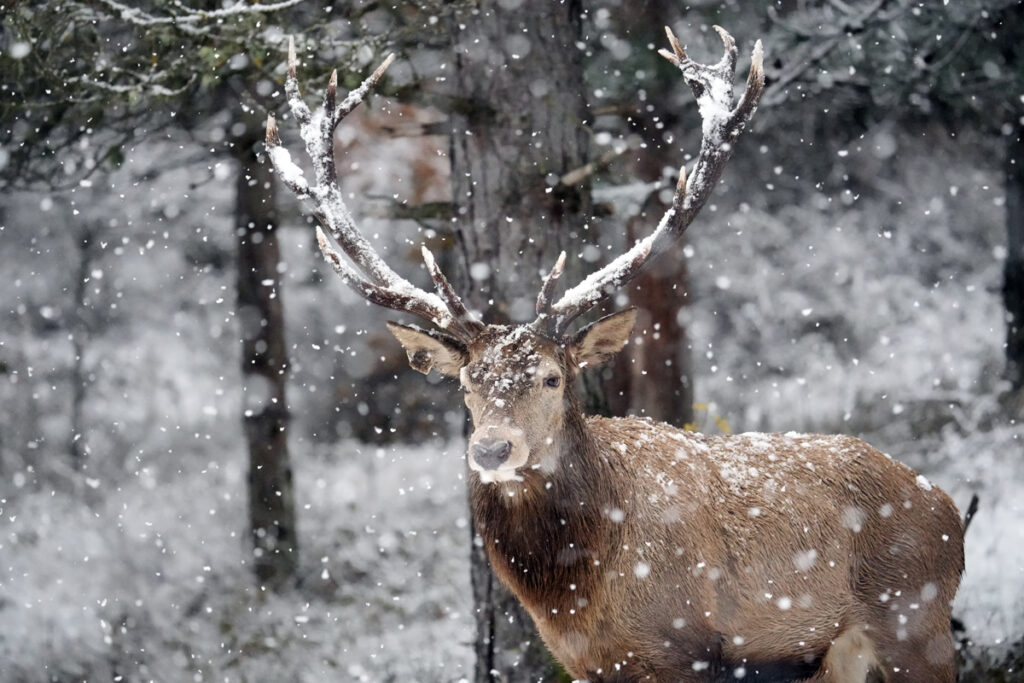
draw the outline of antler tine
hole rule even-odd
[[[299,199],[310,198],[314,201],[314,213],[325,230],[330,233],[352,264],[348,263],[331,245],[323,230],[317,227],[317,240],[324,257],[352,289],[371,302],[388,308],[405,311],[425,319],[467,341],[484,327],[471,316],[436,266],[428,264],[431,276],[442,296],[418,288],[392,270],[358,229],[345,203],[337,180],[333,152],[334,131],[341,119],[358,105],[394,59],[392,55],[340,103],[336,105],[337,73],[332,74],[322,105],[317,111],[311,112],[301,97],[298,82],[294,41],[290,39],[286,90],[289,106],[299,125],[300,134],[313,167],[315,184],[311,186],[287,149],[282,147],[275,117],[268,116],[266,143],[270,159],[282,181]]]
[[[285,81],[285,89],[290,110],[301,126],[309,123],[311,116],[310,108],[303,101],[298,83],[297,72],[298,63],[295,46],[294,37],[289,35],[288,44],[288,58],[287,73]]]
[[[674,33],[669,26],[665,26],[666,35],[672,48],[671,53],[663,49],[659,50],[659,54],[661,54],[678,66],[689,61],[689,59]]]
[[[757,40],[752,52],[750,70],[749,70],[746,89],[738,105],[733,113],[734,125],[738,125],[742,129],[753,115],[763,94],[765,86],[765,78],[763,66],[763,51],[761,41]]]
[[[695,94],[703,123],[701,148],[689,179],[683,166],[672,203],[653,232],[608,264],[565,292],[556,303],[546,306],[536,322],[545,326],[557,336],[563,335],[573,320],[608,297],[613,292],[631,280],[652,260],[668,249],[684,232],[709,198],[734,148],[734,143],[754,113],[764,90],[763,56],[760,41],[755,44],[746,90],[738,104],[733,106],[733,80],[735,75],[736,57],[735,40],[723,29],[715,27],[725,47],[725,54],[717,64],[710,66],[696,63],[689,59],[670,29],[665,29],[673,52],[659,50],[660,54],[677,66]],[[541,295],[549,285],[546,281]]]
[[[305,198],[310,196],[310,188],[301,169],[293,161],[288,150],[282,147],[276,120],[273,114],[268,114],[266,129],[266,146],[273,165],[277,170],[282,182],[298,197]]]
[[[325,91],[323,106],[323,110],[326,112],[333,112],[335,109],[338,80],[338,76],[337,69],[333,69],[331,74],[328,85]],[[332,134],[334,127],[332,125]]]
[[[676,191],[673,197],[673,208],[679,211],[681,211],[685,202],[688,178],[687,177],[685,165],[680,167],[679,172],[679,176],[676,185]]]
[[[544,280],[536,302],[536,312],[539,317],[544,318],[550,313],[551,297],[559,279],[563,272],[567,253],[563,250],[560,254],[553,267]]]
[[[390,309],[406,311],[431,322],[439,327],[446,328],[458,337],[465,339],[465,330],[451,325],[452,321],[450,314],[430,301],[415,295],[415,287],[411,292],[396,288],[385,288],[370,282],[354,269],[336,250],[331,247],[327,237],[320,227],[316,227],[316,236],[318,245],[325,259],[341,277],[343,282],[370,302]]]
[[[450,311],[454,314],[455,322],[467,332],[471,338],[483,330],[486,326],[481,322],[473,317],[437,264],[431,251],[424,245],[421,249],[423,260],[434,284],[437,293],[445,303]]]
[[[280,139],[276,123],[276,117],[270,112],[267,119],[265,140],[267,147],[272,147],[280,145]]]
[[[337,171],[333,152],[335,127],[325,113],[334,111],[336,99],[338,79],[337,70],[333,69],[325,90],[321,109],[315,117],[315,121],[319,124],[320,147],[316,151],[325,150],[321,157],[322,163],[316,165],[325,185],[333,188],[337,188]]]
[[[629,250],[600,270],[593,273],[577,285],[566,292],[559,301],[546,307],[547,311],[535,320],[534,325],[544,329],[556,338],[560,338],[575,319],[607,298],[636,276],[651,256],[654,240],[654,234],[638,242]]]
[[[332,130],[337,127],[341,120],[360,104],[365,96],[371,88],[375,86],[395,59],[395,53],[389,53],[375,71],[361,83],[359,87],[349,93],[341,103],[334,111],[332,117]]]
[[[717,67],[728,72],[731,86],[731,78],[735,71],[736,66],[737,54],[736,43],[732,36],[723,28],[717,25],[713,25],[713,28],[719,36],[724,46],[724,53],[722,58],[716,66]]]

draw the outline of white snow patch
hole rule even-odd
[[[816,549],[809,549],[809,550],[797,552],[793,558],[794,566],[800,571],[809,571],[815,564],[818,554]]]
[[[845,528],[849,529],[855,533],[862,531],[865,518],[864,510],[857,506],[850,505],[845,507],[842,511],[841,517],[842,523]]]

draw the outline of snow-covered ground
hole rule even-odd
[[[295,463],[304,571],[300,588],[275,596],[257,591],[246,564],[244,462],[241,452],[205,465],[186,466],[170,477],[142,476],[112,492],[97,487],[92,505],[43,491],[19,497],[16,505],[4,505],[0,533],[0,677],[4,681],[98,680],[219,681],[456,681],[471,674],[473,629],[467,549],[469,541],[459,447],[437,444],[384,450],[346,442],[314,456],[298,457]]]
[[[966,539],[966,568],[954,612],[967,628],[967,635],[979,645],[990,646],[997,652],[1007,645],[1019,645],[1024,634],[1024,470],[1022,454],[1022,429],[1000,427],[988,431],[984,435],[951,433],[946,436],[938,455],[946,460],[947,466],[936,468],[931,479],[946,490],[963,509],[973,492],[980,498],[979,512],[971,523]]]

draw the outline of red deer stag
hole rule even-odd
[[[311,185],[280,143],[275,118],[267,120],[267,146],[280,177],[298,197],[312,200],[318,220],[351,261],[346,261],[317,228],[321,252],[348,285],[371,302],[424,318],[434,329],[389,323],[414,369],[426,374],[432,369],[460,380],[475,428],[468,445],[472,512],[495,572],[530,612],[547,646],[574,677],[594,681],[877,681],[952,682],[955,676],[950,625],[951,606],[963,566],[963,526],[951,499],[921,476],[853,437],[796,434],[704,436],[638,417],[609,419],[584,416],[573,382],[583,368],[604,363],[625,345],[636,313],[622,310],[569,334],[570,323],[626,283],[685,230],[711,194],[736,141],[755,110],[764,87],[760,42],[755,46],[745,92],[736,103],[732,93],[737,51],[730,34],[716,28],[725,46],[725,56],[713,67],[692,62],[668,30],[672,51],[663,50],[695,94],[703,122],[703,142],[689,178],[682,169],[672,205],[652,234],[554,300],[564,253],[541,285],[535,321],[518,325],[484,325],[466,308],[425,248],[422,253],[437,293],[422,290],[392,271],[357,229],[338,189],[332,145],[335,128],[380,77],[392,58],[338,104],[333,74],[322,107],[311,113],[299,94],[294,49],[290,49],[286,93],[316,176]]]

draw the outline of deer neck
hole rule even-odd
[[[558,455],[554,468],[537,468],[523,472],[523,481],[486,485],[473,476],[470,495],[475,523],[495,572],[530,610],[545,614],[584,595],[596,576],[595,562],[607,557],[616,544],[617,525],[608,524],[607,511],[620,498],[610,466],[600,453],[599,445],[587,429],[586,421],[576,401],[572,397],[567,402],[565,419],[557,439]],[[566,588],[571,585],[576,585],[575,593]]]

